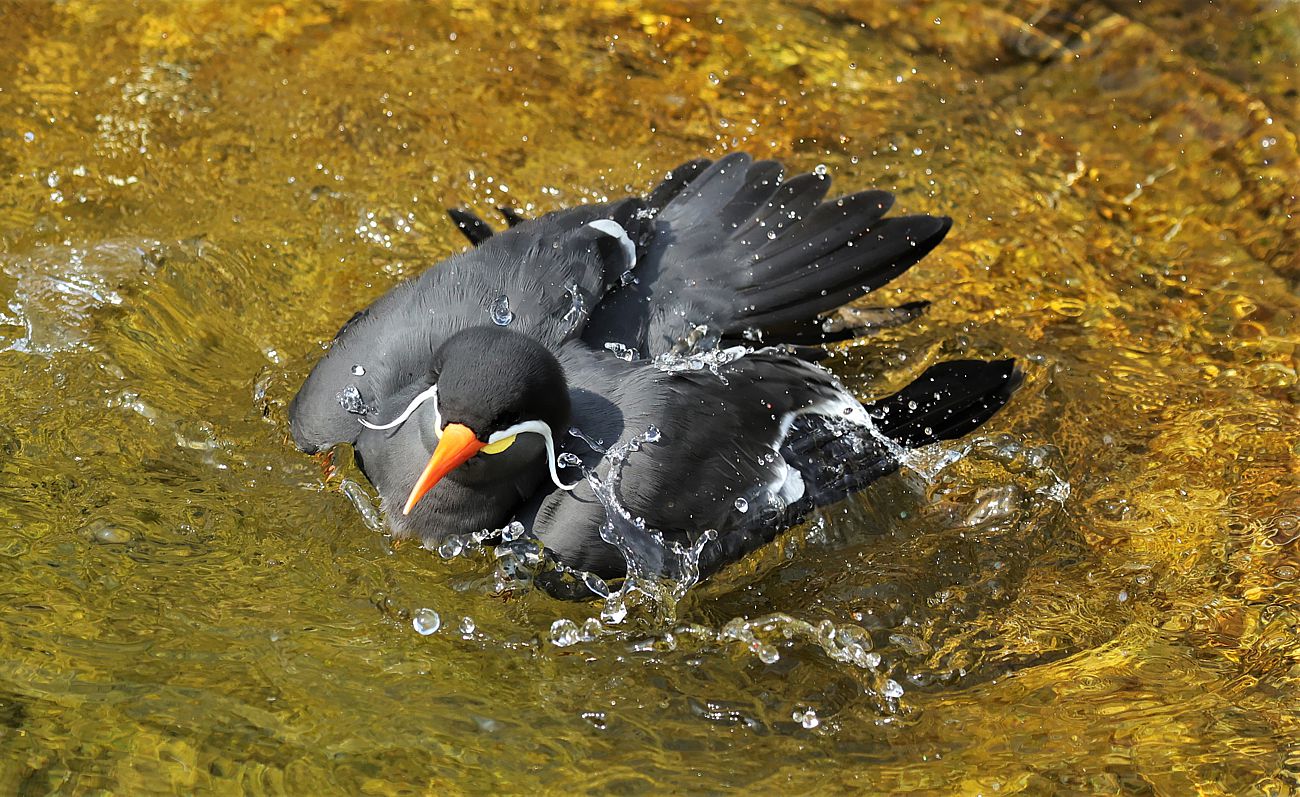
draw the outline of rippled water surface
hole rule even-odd
[[[616,3],[541,9],[530,3],[385,4],[346,0],[122,3],[8,1],[0,19],[0,593],[0,793],[250,793],[900,791],[919,793],[1293,793],[1300,788],[1300,533],[1296,199],[1300,5],[1277,3],[941,2]],[[978,436],[946,446],[688,596],[670,623],[642,606],[618,624],[600,623],[600,605],[560,604],[535,591],[498,589],[491,552],[453,558],[391,542],[375,529],[364,481],[341,453],[333,476],[286,441],[285,405],[337,326],[388,287],[463,246],[443,208],[511,204],[532,213],[644,189],[676,162],[739,148],[804,169],[824,165],[844,192],[872,185],[896,192],[905,211],[952,214],[957,225],[941,249],[888,289],[882,303],[934,299],[926,318],[845,349],[833,366],[864,398],[889,392],[939,358],[1014,356],[1025,365],[1026,387]]]

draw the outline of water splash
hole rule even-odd
[[[689,350],[685,353],[671,352],[661,354],[653,360],[653,366],[666,373],[692,372],[707,370],[724,384],[728,384],[722,369],[753,352],[752,348],[737,345],[723,349]]]
[[[660,620],[670,622],[674,619],[677,605],[700,577],[699,564],[703,548],[717,537],[715,530],[707,530],[687,544],[669,539],[661,532],[648,526],[644,519],[633,514],[622,503],[618,490],[622,470],[630,455],[640,451],[644,444],[660,442],[662,435],[656,427],[650,426],[642,433],[621,444],[611,447],[605,454],[608,472],[603,478],[593,470],[584,468],[584,474],[605,511],[606,519],[599,531],[601,538],[619,550],[627,565],[627,574],[619,590],[609,593],[602,610],[602,619],[609,624],[621,623],[633,606],[649,605]]]
[[[570,297],[570,306],[561,320],[568,332],[573,332],[581,323],[587,312],[585,301],[581,288],[574,282],[565,289],[565,295]]]
[[[340,490],[352,504],[368,529],[378,532],[383,530],[383,522],[371,493],[360,483],[350,478],[343,480],[340,486]]]
[[[604,454],[606,450],[602,441],[591,437],[587,435],[578,427],[572,427],[568,430],[570,435],[580,440],[595,452]]]
[[[550,627],[549,637],[552,644],[558,647],[567,647],[578,643],[581,637],[577,624],[568,618],[555,620]]]

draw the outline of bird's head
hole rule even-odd
[[[432,365],[434,385],[414,399],[397,421],[379,426],[367,423],[370,428],[391,428],[404,421],[421,402],[434,402],[432,441],[436,440],[428,463],[409,494],[402,513],[409,514],[418,501],[438,482],[449,477],[471,482],[505,477],[527,468],[541,466],[541,457],[559,487],[566,487],[556,476],[556,439],[567,427],[570,411],[568,388],[562,366],[547,349],[530,337],[493,325],[469,328],[448,338],[436,351]]]

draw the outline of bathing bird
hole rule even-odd
[[[924,303],[868,311],[839,309],[888,283],[922,259],[950,231],[951,219],[924,215],[887,216],[894,198],[874,189],[826,200],[832,180],[819,172],[785,178],[782,165],[736,152],[714,161],[698,159],[674,168],[646,195],[564,209],[529,219],[505,210],[508,228],[496,232],[472,212],[450,212],[473,246],[386,292],[344,323],[288,408],[292,439],[308,454],[349,443],[359,468],[377,489],[390,533],[435,547],[449,538],[517,525],[563,568],[612,580],[628,574],[627,558],[609,534],[612,510],[666,541],[694,548],[702,578],[751,553],[820,508],[839,502],[899,468],[908,450],[969,434],[1006,404],[1021,379],[1012,361],[953,360],[932,365],[896,395],[863,404],[819,363],[832,345],[917,315]]]

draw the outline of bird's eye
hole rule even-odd
[[[514,443],[517,435],[511,435],[495,442],[487,444],[480,449],[481,452],[487,454],[496,454],[506,450]]]

